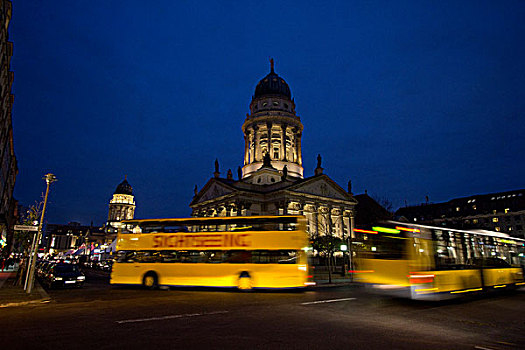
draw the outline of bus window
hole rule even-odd
[[[154,263],[160,261],[160,253],[159,253],[155,251],[137,251],[134,258],[135,262],[142,263]]]
[[[362,249],[364,249],[375,258],[382,259],[393,260],[397,260],[405,258],[406,254],[405,253],[407,249],[406,245],[407,243],[407,238],[400,236],[387,235],[369,235],[366,241],[366,246]]]
[[[163,263],[173,263],[178,262],[177,252],[175,251],[161,251],[160,254],[160,262]]]
[[[162,232],[169,233],[187,232],[191,232],[188,229],[188,227],[184,225],[171,225],[169,226],[165,226]]]
[[[282,250],[272,251],[262,250],[260,251],[253,251],[252,262],[258,264],[274,263],[283,264],[293,264],[297,263],[298,256],[297,251],[287,250]]]
[[[237,251],[234,250],[230,251],[225,251],[224,258],[224,262],[227,263],[251,263],[252,261],[252,252],[250,251]]]

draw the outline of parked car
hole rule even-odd
[[[50,288],[67,287],[83,287],[85,280],[85,276],[76,264],[59,263],[51,266],[46,272],[42,279],[43,284]]]
[[[110,272],[113,264],[113,260],[103,260],[105,261],[101,261],[99,266],[102,271],[106,271]]]
[[[49,268],[55,264],[55,262],[46,260],[41,262],[36,267],[36,276],[39,278],[43,278],[47,272]]]

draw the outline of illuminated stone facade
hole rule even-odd
[[[270,73],[257,84],[250,106],[250,112],[241,128],[244,134],[244,166],[237,169],[237,179],[233,178],[232,171],[228,170],[226,178],[220,178],[219,165],[216,161],[214,175],[200,191],[195,190],[195,196],[190,204],[193,216],[280,215],[293,214],[305,215],[308,223],[307,228],[310,236],[331,235],[346,239],[353,228],[355,200],[350,189],[346,191],[322,172],[320,155],[318,159],[315,175],[307,178],[303,176],[301,141],[303,126],[295,111],[295,104],[287,83],[275,73],[272,61]]]
[[[134,212],[136,207],[131,185],[128,183],[126,177],[123,182],[118,185],[110,201],[109,206],[108,220],[106,226],[107,239],[111,240],[115,237],[117,232],[120,227],[120,221],[125,220],[134,219]]]
[[[264,155],[269,154],[273,166],[281,172],[286,165],[289,176],[303,178],[301,147],[301,138],[303,127],[299,117],[295,114],[295,104],[291,96],[290,90],[286,82],[274,72],[273,62],[272,60],[271,72],[258,83],[250,107],[250,111],[242,127],[245,142],[244,157],[243,178],[248,178],[262,166]]]

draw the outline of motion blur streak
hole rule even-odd
[[[201,316],[219,314],[223,314],[229,312],[227,311],[215,311],[217,312],[203,313],[184,314],[176,315],[171,315],[167,316],[157,317],[138,319],[128,320],[116,321],[116,323],[122,324],[127,323],[144,322],[153,321],[182,318],[189,317]]]
[[[481,288],[477,288],[475,289],[470,289],[458,291],[454,291],[450,293],[452,294],[463,293],[467,292],[480,291],[483,289]]]

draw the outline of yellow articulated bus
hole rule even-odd
[[[424,300],[441,300],[478,292],[524,286],[525,240],[512,237],[504,233],[480,230],[460,230],[390,221],[365,229],[355,229],[354,245],[356,249],[355,280],[362,282],[376,290],[388,294]]]
[[[117,238],[117,255],[111,271],[111,284],[130,285],[142,285],[151,289],[162,286],[236,287],[243,290],[255,288],[302,288],[312,284],[305,251],[308,245],[305,218],[301,216],[238,216],[236,217],[213,217],[201,218],[125,220]]]

